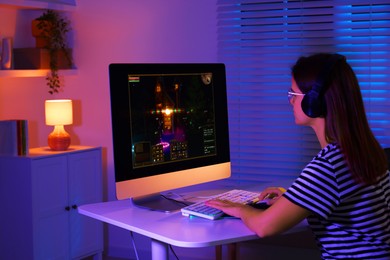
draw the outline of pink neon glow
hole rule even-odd
[[[165,149],[169,147],[171,145],[167,142],[163,142],[163,141],[158,144],[160,144],[164,147],[162,148]]]

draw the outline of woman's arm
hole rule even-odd
[[[284,197],[279,197],[272,206],[265,210],[256,209],[250,206],[226,201],[216,200],[211,200],[205,203],[208,205],[214,207],[223,211],[227,214],[241,219],[248,228],[255,232],[260,237],[266,237],[281,233],[293,227],[310,215],[310,211],[294,204]]]

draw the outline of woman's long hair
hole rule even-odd
[[[342,151],[353,176],[359,182],[369,184],[375,183],[378,177],[383,175],[387,169],[387,158],[382,148],[374,136],[369,126],[358,81],[355,74],[349,64],[345,60],[339,59],[333,64],[331,69],[323,86],[326,109],[323,116],[325,119],[325,135],[328,143],[338,143]],[[297,62],[292,69],[292,74],[300,90],[304,93],[308,93],[317,79],[323,68],[333,54],[316,54],[311,56],[299,58]]]

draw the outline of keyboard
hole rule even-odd
[[[196,216],[212,220],[219,219],[226,214],[222,211],[205,205],[205,201],[212,199],[217,199],[226,200],[238,203],[247,204],[254,204],[258,199],[259,193],[248,191],[235,189],[213,196],[208,199],[185,207],[181,209],[182,216]]]

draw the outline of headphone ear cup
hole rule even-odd
[[[303,111],[308,117],[315,118],[325,115],[326,109],[325,103],[324,99],[320,96],[320,94],[312,89],[307,93],[305,95],[302,100],[301,105]]]
[[[324,86],[329,79],[327,78],[335,65],[340,59],[346,61],[345,56],[336,53],[331,55],[331,56],[325,64],[323,69],[320,72],[312,88],[309,92],[305,94],[304,98],[302,100],[301,106],[304,113],[308,116],[312,118],[320,117],[326,115],[327,110],[324,95]]]

